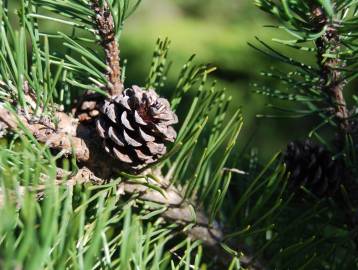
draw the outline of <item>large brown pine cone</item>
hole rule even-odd
[[[304,141],[295,141],[288,144],[287,149],[284,155],[284,160],[288,173],[290,171],[289,186],[292,190],[297,191],[302,187],[305,188],[315,195],[319,197],[333,196],[338,191],[340,183],[345,179],[345,167],[343,161],[333,159],[333,154],[323,146],[317,144],[310,140],[306,140]]]
[[[154,163],[167,152],[165,142],[173,142],[176,138],[176,133],[172,125],[177,123],[178,119],[175,113],[171,110],[169,102],[164,98],[160,98],[154,90],[145,90],[137,86],[124,90],[122,94],[107,99],[101,109],[101,114],[96,121],[96,126],[100,137],[104,139],[105,150],[114,157],[119,160],[121,169],[131,172],[139,172],[149,165]]]

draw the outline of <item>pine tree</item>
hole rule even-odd
[[[253,152],[242,155],[238,150],[243,122],[241,111],[230,103],[231,97],[208,79],[214,68],[196,64],[193,55],[183,67],[171,98],[162,91],[169,69],[169,40],[157,40],[146,85],[132,86],[126,83],[125,66],[132,64],[121,61],[120,47],[122,31],[126,20],[137,8],[142,0],[20,0],[16,5],[16,12],[10,12],[10,1],[0,0],[0,137],[0,236],[0,269],[354,269],[358,268],[357,249],[357,191],[357,113],[355,107],[358,100],[353,91],[356,74],[356,58],[357,0],[278,1],[256,0],[257,6],[278,19],[280,29],[292,36],[289,40],[273,39],[276,43],[306,52],[315,63],[296,60],[258,38],[257,50],[290,67],[284,69],[280,63],[274,72],[263,73],[283,86],[279,89],[256,85],[257,92],[292,103],[284,108],[270,107],[287,113],[290,118],[312,117],[319,124],[307,132],[307,139],[288,143],[288,150],[274,155],[270,162],[261,166]],[[191,103],[183,117],[177,115],[188,99]],[[51,23],[56,30],[49,34],[43,30],[43,25]]]
[[[286,33],[286,39],[272,38],[272,45],[257,38],[257,44],[249,44],[254,48],[275,60],[278,65],[270,71],[262,74],[278,83],[268,82],[266,86],[255,85],[257,92],[281,101],[269,106],[280,114],[261,115],[261,117],[288,117],[298,125],[308,118],[315,124],[307,133],[307,138],[292,138],[283,154],[282,162],[286,167],[286,177],[287,188],[282,203],[286,205],[278,209],[279,213],[273,221],[275,228],[270,234],[271,239],[260,251],[271,259],[270,265],[278,269],[357,269],[357,264],[357,173],[357,123],[355,87],[357,71],[356,67],[357,47],[356,34],[357,26],[357,1],[343,0],[321,1],[283,1],[255,0],[257,6],[277,19],[279,26],[273,26]],[[295,50],[301,58],[295,59],[287,53]],[[267,85],[277,85],[275,89]],[[287,102],[283,107],[282,100]]]

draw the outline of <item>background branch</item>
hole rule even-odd
[[[341,47],[341,43],[340,36],[338,32],[339,24],[329,21],[321,7],[315,7],[312,12],[316,25],[322,28],[326,25],[326,30],[321,37],[318,38],[315,42],[317,50],[317,55],[318,65],[320,69],[321,77],[320,83],[322,91],[328,94],[334,107],[336,116],[339,122],[339,126],[344,133],[347,133],[351,131],[351,126],[348,120],[349,115],[343,93],[346,83],[339,69],[344,67],[344,63],[340,58],[339,52]]]

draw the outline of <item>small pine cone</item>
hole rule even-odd
[[[167,152],[165,142],[173,142],[176,138],[176,133],[172,125],[177,123],[178,119],[175,113],[171,110],[169,102],[164,98],[160,98],[154,90],[145,90],[137,86],[125,90],[120,94],[107,99],[101,109],[101,115],[96,121],[96,127],[100,137],[104,139],[104,146],[106,151],[120,161],[120,167],[127,171],[136,173],[144,169],[149,165],[154,163]]]
[[[306,140],[304,141],[295,141],[288,144],[286,152],[284,155],[284,163],[286,164],[287,170],[290,174],[289,183],[289,188],[295,191],[299,190],[302,186],[304,187],[318,197],[323,198],[321,197],[333,196],[338,191],[340,183],[344,180],[345,171],[344,164],[341,160],[334,160],[331,152],[330,152],[324,147],[315,143],[310,140]]]

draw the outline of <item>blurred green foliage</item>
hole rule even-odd
[[[156,37],[168,37],[171,41],[169,58],[173,61],[172,70],[167,79],[167,91],[170,92],[175,83],[177,71],[190,55],[196,53],[199,63],[208,63],[218,68],[213,74],[218,83],[219,87],[226,88],[233,97],[235,106],[241,106],[243,110],[245,123],[240,145],[243,148],[251,147],[250,143],[254,142],[253,146],[258,147],[260,156],[266,159],[292,139],[292,133],[297,138],[302,137],[301,130],[308,130],[300,126],[295,125],[288,120],[257,119],[256,115],[265,112],[265,106],[270,100],[254,93],[253,83],[264,83],[265,78],[260,76],[260,72],[269,69],[273,63],[271,59],[261,54],[248,46],[248,42],[255,42],[255,36],[268,41],[273,37],[277,37],[277,30],[273,36],[273,29],[262,26],[274,23],[249,0],[227,0],[223,1],[213,0],[157,0],[155,1],[144,1],[138,10],[127,22],[121,41],[122,58],[128,59],[128,64],[126,71],[127,86],[133,83],[144,83],[141,79],[146,77],[155,43]]]
[[[218,68],[211,74],[213,79],[217,80],[219,88],[226,88],[233,98],[236,108],[232,108],[233,113],[237,107],[242,107],[244,119],[244,126],[239,146],[244,150],[249,150],[252,146],[259,150],[258,156],[267,161],[278,150],[286,145],[289,140],[304,137],[304,131],[309,129],[313,124],[303,120],[301,125],[287,119],[258,119],[256,115],[265,113],[265,106],[271,102],[270,98],[254,93],[255,88],[253,84],[267,84],[267,78],[260,76],[260,72],[269,70],[272,65],[279,67],[273,60],[250,47],[247,43],[256,43],[255,36],[269,42],[273,37],[277,37],[278,30],[263,26],[275,24],[270,17],[255,7],[252,0],[158,0],[154,1],[144,0],[136,11],[126,22],[120,44],[122,62],[126,63],[126,87],[135,84],[144,85],[151,63],[152,56],[156,41],[158,37],[164,38],[168,37],[171,42],[170,47],[169,58],[172,62],[171,71],[168,75],[165,90],[171,96],[176,83],[179,70],[192,54],[196,54],[196,61],[203,64],[209,64]],[[59,27],[47,22],[42,26],[45,31],[50,33]],[[58,47],[63,48],[62,40],[55,39],[50,42],[56,42]],[[62,33],[72,34],[63,25]],[[304,53],[297,57],[305,57]],[[281,47],[283,51],[288,50]]]

